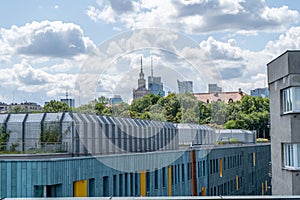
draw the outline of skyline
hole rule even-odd
[[[1,84],[0,101],[8,103],[15,102],[33,101],[41,104],[52,99],[57,100],[64,98],[66,90],[70,91],[71,95],[76,95],[76,91],[72,91],[78,82],[78,75],[82,70],[96,47],[100,48],[107,43],[106,56],[110,56],[105,66],[106,74],[93,73],[98,84],[94,94],[107,94],[109,98],[114,94],[121,94],[123,98],[129,101],[122,92],[125,86],[131,91],[137,87],[137,81],[140,56],[143,56],[145,77],[150,74],[150,57],[153,56],[154,76],[161,76],[165,86],[165,92],[169,90],[176,92],[174,83],[177,78],[181,78],[198,82],[195,92],[207,92],[208,75],[205,71],[207,67],[193,60],[195,55],[199,56],[199,52],[195,53],[195,49],[200,50],[210,59],[209,65],[214,67],[219,74],[219,78],[213,80],[226,91],[236,91],[239,87],[248,94],[252,88],[267,87],[266,72],[266,64],[287,50],[300,49],[299,37],[300,33],[299,18],[300,7],[295,1],[289,0],[237,0],[226,0],[156,1],[134,0],[94,1],[90,0],[73,2],[69,0],[43,1],[31,0],[24,2],[15,0],[2,2],[0,10],[0,62]],[[131,52],[125,51],[135,43],[144,44],[159,44],[161,48],[143,49],[135,49]],[[199,75],[203,76],[197,80],[192,75],[191,63],[201,68]],[[112,56],[125,52],[119,57],[112,60]],[[125,38],[126,42],[120,44],[119,39]],[[140,40],[131,41],[133,35]],[[148,29],[136,34],[136,30]],[[183,39],[181,43],[178,38]],[[89,95],[86,100],[92,97]]]

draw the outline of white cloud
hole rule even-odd
[[[224,59],[225,60],[242,60],[242,50],[238,47],[236,45],[236,41],[233,39],[228,40],[227,44],[216,40],[212,37],[210,37],[206,40],[208,41],[203,41],[200,43],[200,47],[214,60]]]
[[[1,34],[0,44],[4,45],[5,52],[11,54],[15,54],[31,56],[59,57],[68,57],[70,58],[82,54],[86,54],[90,52],[95,46],[91,40],[87,37],[85,37],[82,30],[79,26],[72,23],[64,23],[60,21],[55,21],[51,22],[49,21],[35,22],[35,21],[20,27],[14,25],[9,29],[0,28],[0,36]]]
[[[280,32],[291,26],[299,21],[299,13],[294,10],[290,10],[287,6],[277,7],[267,7],[264,0],[194,0],[190,1],[154,0],[151,1],[141,0],[139,1],[124,1],[120,4],[114,1],[104,1],[98,4],[98,7],[89,7],[87,13],[90,18],[95,21],[101,21],[107,23],[121,23],[126,27],[132,29],[150,27],[158,27],[171,28],[193,34],[202,34],[208,32],[220,31],[237,32],[241,34],[254,34],[258,31],[275,32]],[[127,6],[120,6],[125,4]]]
[[[19,64],[14,64],[12,68],[8,68],[0,69],[0,74],[3,74],[0,78],[2,85],[8,88],[13,88],[17,89],[20,93],[25,94],[33,94],[39,97],[43,97],[44,99],[59,98],[67,89],[69,90],[74,88],[74,84],[76,76],[71,74],[63,73],[51,74],[44,71],[40,69],[33,68],[30,64],[23,62]]]
[[[281,34],[278,39],[278,40],[268,42],[265,48],[265,52],[270,54],[274,57],[276,57],[283,53],[284,51],[289,50],[296,50],[300,49],[300,27],[291,27],[285,34]]]

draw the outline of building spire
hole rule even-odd
[[[141,73],[143,73],[142,60],[142,55],[141,58]]]
[[[66,99],[68,99],[68,90],[66,88]]]
[[[153,60],[151,55],[151,76],[153,79]]]

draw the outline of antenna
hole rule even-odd
[[[141,72],[143,72],[142,63],[142,55],[141,58]]]
[[[66,88],[66,99],[68,99],[68,90]]]
[[[151,56],[151,76],[153,79],[153,58]]]

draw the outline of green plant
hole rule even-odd
[[[10,151],[17,151],[17,146],[18,148],[20,144],[17,142],[16,143],[12,143],[10,147]]]
[[[42,144],[49,143],[57,143],[61,141],[60,128],[59,122],[55,121],[54,121],[49,124],[45,124],[45,125],[42,129],[41,135],[40,137],[40,141]]]
[[[0,138],[0,151],[5,151],[6,149],[6,145],[9,139],[10,133],[12,131],[6,130],[4,126],[1,127]]]

